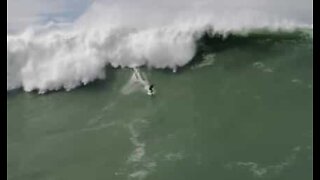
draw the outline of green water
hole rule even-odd
[[[296,40],[288,39],[269,42],[264,36],[264,42],[256,39],[249,42],[241,40],[229,40],[214,46],[207,42],[198,60],[175,73],[164,70],[155,70],[141,69],[154,84],[157,92],[156,96],[151,97],[141,92],[135,92],[128,95],[121,94],[121,90],[128,81],[132,74],[130,69],[109,70],[107,80],[97,81],[69,92],[62,91],[41,95],[23,92],[19,90],[7,93],[7,179],[14,180],[123,180],[127,179],[162,180],[195,180],[204,179],[231,180],[269,179],[286,180],[311,180],[313,159],[312,150],[312,52],[312,40]]]

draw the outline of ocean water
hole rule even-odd
[[[71,82],[71,92],[59,88],[67,85],[55,71],[44,74],[48,70],[44,64],[38,67],[31,68],[38,61],[32,61],[22,73],[27,76],[16,81],[9,78],[15,66],[8,65],[7,121],[7,180],[132,180],[191,180],[200,179],[245,180],[267,179],[280,180],[312,180],[313,159],[312,144],[313,133],[312,128],[313,61],[312,28],[294,31],[252,31],[248,34],[233,33],[226,36],[209,33],[201,36],[195,43],[195,52],[185,56],[193,58],[174,72],[170,69],[157,69],[152,66],[144,66],[139,69],[155,86],[156,96],[148,96],[143,88],[130,86],[130,81],[133,71],[129,67],[115,68],[109,65],[101,70],[106,73],[104,79],[92,80],[98,75],[89,73],[89,80],[83,85],[74,82],[72,78],[63,78],[66,82]],[[65,74],[64,66],[57,66],[57,62],[53,60],[47,65],[53,69],[58,68],[65,77],[71,77],[75,71],[69,66],[71,73]],[[35,56],[38,44],[34,43],[28,52],[31,57],[46,57],[52,54],[44,48],[42,56]],[[170,57],[179,59],[186,52],[178,48],[173,51],[168,50]],[[22,55],[12,48],[8,62]],[[48,90],[60,89],[39,95],[37,89]],[[151,56],[162,56],[156,50]],[[83,82],[83,74],[79,73],[80,78]],[[92,65],[86,68],[96,70]],[[7,40],[9,46],[13,41]],[[126,88],[131,90],[123,93]],[[177,39],[177,46],[181,45]]]

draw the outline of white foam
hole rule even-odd
[[[129,131],[131,135],[130,140],[134,147],[134,148],[133,152],[129,155],[127,162],[129,165],[133,165],[134,169],[134,171],[129,174],[128,175],[128,179],[136,179],[141,180],[145,178],[149,174],[154,171],[154,170],[156,166],[156,162],[151,159],[146,157],[146,143],[142,141],[139,140],[139,137],[140,133],[139,129],[142,126],[147,124],[147,121],[146,121],[142,119],[137,119],[128,124]]]
[[[273,68],[268,67],[263,63],[258,61],[258,62],[253,63],[253,67],[262,71],[263,72],[270,73],[274,72]]]
[[[150,84],[145,74],[140,72],[137,68],[133,68],[133,73],[131,77],[127,83],[125,84],[121,90],[122,93],[127,95],[137,91],[147,91],[148,93],[149,84]],[[143,75],[143,79],[142,77]]]
[[[248,170],[249,172],[253,174],[253,176],[258,177],[273,176],[278,174],[286,168],[293,165],[294,164],[299,152],[301,151],[301,147],[299,146],[295,146],[297,147],[294,147],[288,157],[286,157],[284,161],[278,163],[278,164],[263,166],[255,162],[240,162],[230,163],[225,166],[231,169],[234,168],[244,168]]]
[[[134,172],[129,175],[129,179],[135,179],[142,180],[150,173],[146,170],[141,170]]]
[[[169,153],[165,155],[165,160],[170,161],[175,161],[182,160],[184,157],[182,153],[180,152],[176,152],[178,153]]]
[[[57,24],[46,26],[31,26],[20,34],[7,34],[7,90],[21,87],[26,91],[38,90],[40,94],[52,90],[64,89],[69,90],[92,81],[105,78],[105,66],[110,65],[114,67],[136,67],[144,65],[155,68],[170,68],[176,71],[177,67],[184,66],[193,58],[196,50],[196,41],[203,31],[211,27],[214,33],[218,32],[224,34],[231,32],[244,32],[257,28],[267,28],[275,30],[280,28],[289,30],[296,27],[310,26],[312,4],[300,0],[291,1],[287,5],[285,0],[258,1],[248,0],[244,2],[240,0],[224,1],[212,1],[204,0],[191,2],[182,0],[174,1],[152,1],[141,0],[133,2],[125,0],[115,2],[105,1],[95,1],[89,9],[78,19],[73,23],[61,25]],[[278,4],[286,4],[285,6],[278,6]]]
[[[203,61],[202,61],[198,64],[195,65],[190,68],[192,69],[196,69],[204,67],[213,65],[214,64],[216,60],[215,57],[217,55],[213,54],[210,54],[203,56]]]

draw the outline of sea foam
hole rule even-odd
[[[106,66],[119,67],[131,67],[147,66],[153,68],[170,68],[174,70],[189,63],[196,53],[196,41],[202,36],[204,32],[224,34],[233,33],[240,33],[244,34],[254,29],[267,29],[271,31],[276,31],[280,29],[289,30],[304,27],[312,27],[312,22],[310,24],[312,3],[297,1],[290,2],[286,8],[282,7],[285,1],[267,1],[263,0],[257,1],[250,0],[216,1],[203,0],[195,2],[190,2],[179,0],[174,2],[168,1],[150,1],[140,0],[136,2],[122,0],[117,2],[105,1],[95,1],[85,13],[73,22],[66,24],[53,23],[42,26],[31,26],[17,34],[7,34],[7,90],[15,89],[21,87],[27,92],[35,90],[41,93],[48,91],[63,89],[70,90],[74,88],[105,77]],[[300,12],[298,17],[294,12]]]

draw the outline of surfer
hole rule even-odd
[[[155,85],[151,84],[148,89],[150,94],[153,95],[154,93],[154,86]]]

